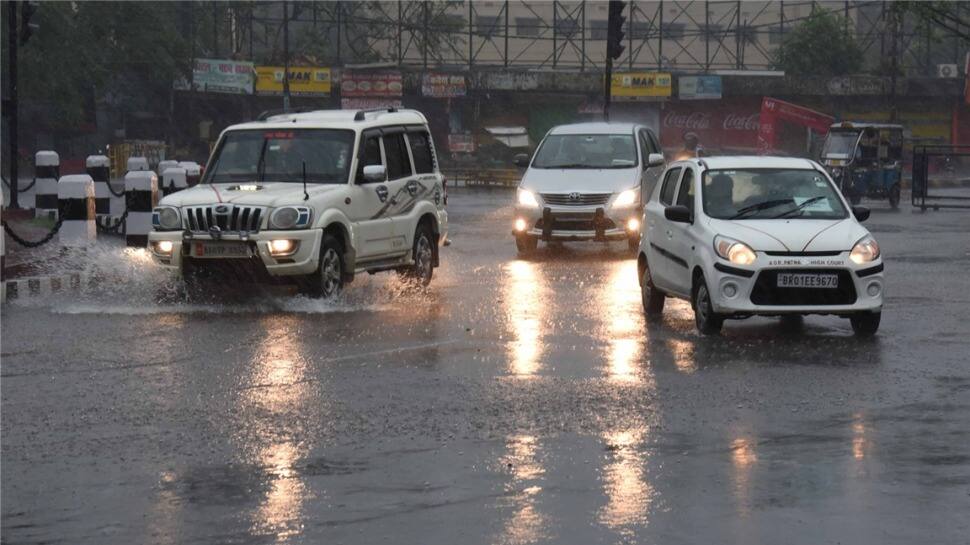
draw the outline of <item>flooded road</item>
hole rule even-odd
[[[426,544],[773,543],[830,543],[968,543],[970,522],[970,213],[891,211],[877,203],[868,224],[886,255],[888,294],[880,333],[871,342],[854,339],[847,319],[810,316],[799,329],[784,328],[775,318],[728,321],[721,337],[699,337],[687,303],[668,303],[662,323],[644,323],[634,261],[623,244],[543,248],[530,260],[518,260],[510,234],[510,193],[457,190],[451,196],[452,239],[428,293],[408,291],[393,275],[359,276],[337,303],[324,303],[270,290],[187,304],[155,301],[166,279],[137,256],[115,252],[123,279],[84,297],[45,299],[2,307],[2,531],[4,543],[422,543]]]

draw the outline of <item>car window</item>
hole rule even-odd
[[[275,182],[301,183],[305,179],[311,183],[346,183],[351,163],[354,135],[353,131],[339,130],[298,129],[294,130],[237,130],[226,134],[213,157],[212,166],[207,171],[204,183]]]
[[[434,173],[434,159],[429,137],[427,133],[419,132],[420,133],[410,132],[407,136],[414,162],[415,169],[417,173]]]
[[[646,136],[645,131],[639,130],[638,138],[641,150],[641,155],[643,160],[643,164],[647,164],[649,154],[652,153],[648,140]]]
[[[357,180],[362,183],[364,182],[363,171],[364,166],[377,165],[383,165],[381,154],[380,141],[380,136],[373,136],[365,139],[363,145],[362,156],[357,174]]]
[[[694,172],[692,168],[687,168],[684,173],[677,199],[677,205],[686,206],[693,214],[694,208],[694,196],[695,192],[694,187]]]
[[[404,133],[384,135],[384,144],[387,161],[388,179],[393,180],[409,176],[412,174],[412,170],[410,161],[404,141]]]
[[[659,149],[656,144],[656,142],[652,139],[652,135],[645,129],[640,131],[640,136],[644,150],[645,156],[652,153],[659,153]]]
[[[531,164],[531,168],[568,169],[603,169],[614,168],[619,169],[635,167],[638,163],[636,148],[637,144],[634,135],[630,134],[576,134],[550,135],[542,142]]]
[[[674,194],[681,171],[680,167],[669,169],[664,179],[660,194],[660,202],[666,205],[671,205],[673,202]]]
[[[702,202],[706,215],[719,219],[769,219],[773,218],[808,219],[841,219],[847,217],[848,213],[836,189],[823,173],[812,169],[780,168],[771,169],[754,168],[750,169],[722,169],[705,171],[701,190]]]

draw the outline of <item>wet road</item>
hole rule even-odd
[[[509,194],[463,190],[452,194],[453,238],[428,294],[407,292],[392,275],[361,276],[337,305],[274,293],[240,296],[219,304],[168,305],[152,303],[148,294],[159,278],[132,255],[116,267],[131,280],[80,300],[50,300],[2,308],[2,534],[4,543],[421,543],[425,544],[626,543],[969,543],[970,523],[970,213],[875,210],[869,222],[887,257],[888,299],[879,336],[870,342],[854,339],[847,320],[814,316],[795,332],[768,318],[729,322],[718,339],[697,336],[687,304],[669,304],[662,324],[644,324],[634,263],[622,247],[571,245],[517,261],[509,231]]]

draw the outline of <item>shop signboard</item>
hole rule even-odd
[[[430,73],[425,73],[422,78],[422,95],[428,97],[445,98],[462,97],[466,96],[466,81],[464,75],[460,74]]]
[[[401,97],[403,89],[402,76],[400,72],[359,73],[344,71],[341,77],[341,98],[362,97]]]
[[[197,91],[216,93],[237,94],[253,94],[254,76],[254,66],[252,62],[197,58],[194,63],[191,87]],[[190,83],[182,79],[176,81],[175,88],[179,90],[190,90]]]
[[[448,134],[448,148],[450,153],[474,153],[475,149],[475,145],[474,136],[470,134]]]
[[[289,86],[290,94],[296,96],[312,96],[325,97],[331,95],[331,69],[327,67],[291,67],[289,69]],[[255,92],[260,95],[282,95],[284,86],[284,66],[256,66],[255,71],[256,75]]]
[[[678,79],[678,95],[680,99],[685,100],[718,99],[722,99],[722,81],[721,76],[714,75],[712,76],[683,76]]]
[[[384,108],[402,108],[403,104],[400,98],[382,97],[362,97],[358,98],[352,97],[350,98],[341,98],[341,108],[351,110],[360,110]]]
[[[672,79],[670,73],[660,72],[627,72],[613,74],[611,80],[611,95],[614,100],[640,100],[670,97],[672,92]]]

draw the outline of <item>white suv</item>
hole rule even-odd
[[[627,123],[607,123],[599,122],[557,126],[550,130],[540,144],[530,164],[528,156],[523,154],[516,157],[516,165],[527,168],[518,187],[512,233],[520,254],[527,254],[536,249],[538,241],[605,240],[627,240],[631,250],[636,249],[639,240],[643,195],[649,195],[665,162],[655,135],[645,126]]]
[[[429,283],[448,229],[445,181],[439,171],[426,118],[419,111],[390,109],[355,111],[345,110],[283,114],[227,128],[221,135],[199,185],[163,198],[153,213],[154,230],[149,237],[151,252],[163,266],[176,269],[188,276],[213,276],[223,281],[241,272],[245,278],[294,281],[316,296],[332,297],[357,273],[397,270],[424,286]]]
[[[867,208],[850,206],[818,163],[805,159],[769,157],[713,157],[672,163],[644,209],[645,230],[637,253],[644,307],[648,317],[661,315],[667,295],[692,301],[697,328],[704,334],[718,333],[725,319],[762,315],[777,315],[798,320],[804,314],[832,314],[848,317],[857,336],[873,336],[880,322],[884,288],[883,265],[877,242],[860,223],[870,216]]]

